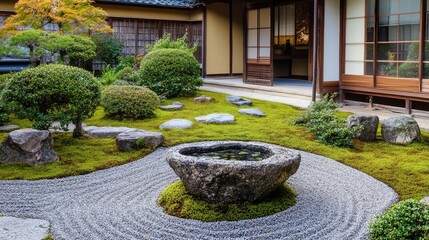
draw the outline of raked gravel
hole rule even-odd
[[[361,172],[330,159],[301,151],[302,161],[299,171],[286,182],[298,193],[296,205],[285,211],[267,217],[244,221],[205,223],[199,221],[182,219],[164,214],[156,202],[163,189],[178,178],[166,163],[165,158],[166,148],[161,148],[142,159],[125,165],[80,176],[49,180],[31,181],[0,181],[0,215],[45,219],[51,223],[51,232],[55,239],[175,239],[271,239],[366,239],[368,234],[368,222],[396,201],[398,195],[388,186]]]

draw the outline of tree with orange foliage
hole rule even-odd
[[[15,10],[16,14],[7,19],[4,26],[0,28],[0,37],[5,37],[16,33],[19,28],[24,28],[29,27],[38,30],[43,30],[44,26],[52,23],[58,25],[60,33],[75,33],[81,31],[106,32],[111,32],[112,30],[106,23],[107,13],[101,9],[93,6],[93,0],[19,0],[15,6]]]

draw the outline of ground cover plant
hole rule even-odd
[[[394,205],[388,210],[370,223],[370,239],[375,240],[385,240],[406,239],[425,240],[429,239],[429,205],[411,199],[407,199]]]
[[[334,159],[362,171],[387,184],[399,193],[401,199],[413,198],[420,199],[428,194],[429,184],[429,164],[427,160],[429,134],[423,131],[423,140],[407,146],[398,146],[381,141],[381,134],[378,133],[378,141],[370,143],[355,140],[352,148],[343,148],[326,145],[316,140],[316,136],[304,126],[298,126],[293,123],[300,115],[302,110],[287,105],[257,100],[253,100],[254,105],[264,111],[268,115],[262,119],[237,113],[238,107],[225,101],[226,94],[207,92],[198,92],[211,97],[215,97],[216,101],[202,104],[194,103],[193,98],[176,98],[168,100],[162,104],[170,104],[175,101],[179,101],[185,104],[185,108],[180,111],[170,112],[157,109],[153,118],[141,120],[116,120],[108,119],[103,109],[99,107],[92,118],[85,121],[86,125],[109,126],[124,126],[144,129],[150,131],[159,131],[159,125],[174,118],[183,118],[191,120],[197,116],[201,116],[217,112],[233,114],[236,118],[236,123],[228,125],[208,125],[201,123],[197,123],[191,128],[184,130],[162,130],[166,140],[165,146],[171,146],[183,143],[191,142],[217,140],[231,140],[258,141],[270,143],[318,154]],[[0,170],[0,179],[33,179],[50,178],[81,174],[108,167],[112,167],[138,159],[148,153],[147,151],[134,151],[126,153],[122,153],[117,150],[113,139],[70,139],[62,134],[54,134],[54,148],[62,160],[45,166],[1,165]],[[9,124],[16,124],[22,127],[31,127],[32,123],[27,120],[21,120],[12,116]],[[351,114],[344,113],[337,113],[339,119],[344,119]],[[2,133],[0,137],[5,138],[8,134]]]
[[[286,185],[280,187],[274,191],[268,196],[261,200],[253,203],[248,202],[228,204],[210,203],[198,199],[187,193],[185,188],[181,181],[177,181],[164,189],[158,200],[158,204],[162,207],[167,214],[183,218],[200,220],[205,222],[226,221],[234,221],[257,218],[274,214],[285,210],[294,205],[296,202],[295,198],[296,194],[291,188]]]

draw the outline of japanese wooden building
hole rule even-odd
[[[343,98],[356,101],[381,103],[406,109],[408,113],[413,109],[429,111],[429,0],[152,0],[100,0],[95,3],[109,14],[109,23],[125,44],[125,54],[137,54],[145,51],[145,46],[152,43],[164,33],[169,31],[175,39],[188,32],[188,42],[198,42],[200,47],[196,57],[201,61],[203,76],[241,75],[245,83],[272,86],[275,79],[288,79],[310,81],[314,87],[313,95],[336,91],[340,91]],[[0,5],[0,25],[8,15],[13,13],[14,0],[1,0]]]

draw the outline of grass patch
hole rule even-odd
[[[296,203],[296,194],[291,188],[286,185],[284,185],[278,188],[265,198],[259,201],[252,203],[247,202],[230,204],[221,204],[211,203],[195,198],[187,192],[181,181],[177,181],[167,187],[162,193],[158,200],[158,204],[162,207],[167,214],[181,218],[201,220],[205,222],[228,221],[234,221],[257,218],[271,215],[285,210],[292,206]]]
[[[123,126],[139,128],[151,131],[159,131],[159,125],[174,118],[182,118],[191,120],[195,117],[215,113],[226,113],[233,114],[236,118],[236,123],[227,125],[210,125],[202,123],[197,123],[191,128],[183,130],[162,130],[166,140],[165,146],[199,141],[224,140],[260,141],[279,145],[322,155],[336,160],[366,173],[387,184],[399,193],[401,199],[413,198],[420,199],[429,194],[429,163],[428,159],[429,147],[429,133],[423,132],[423,141],[406,146],[393,145],[382,141],[380,131],[378,135],[378,141],[370,143],[355,140],[353,149],[328,146],[316,141],[315,136],[304,127],[293,125],[293,121],[297,118],[302,110],[284,104],[253,100],[254,106],[264,111],[268,116],[261,118],[239,114],[238,107],[225,101],[226,94],[207,92],[198,93],[216,98],[215,102],[201,103],[194,103],[192,98],[179,98],[168,100],[165,104],[170,104],[175,101],[180,101],[186,105],[182,111],[168,111],[156,110],[154,118],[143,120],[115,120],[107,119],[102,108],[97,109],[95,116],[85,122],[89,125],[104,126]],[[0,180],[7,179],[33,179],[50,178],[87,173],[96,170],[118,165],[135,160],[149,153],[147,150],[124,153],[118,152],[114,139],[94,139],[86,138],[75,140],[68,134],[54,134],[54,149],[60,157],[61,161],[43,166],[32,167],[17,165],[0,165]],[[23,127],[31,127],[31,122],[12,118],[10,124],[17,124]],[[338,112],[337,117],[344,118],[351,114]],[[8,134],[0,134],[0,138],[4,138]]]

